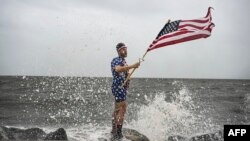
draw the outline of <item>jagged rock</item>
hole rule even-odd
[[[219,131],[217,132],[208,134],[198,135],[200,136],[195,136],[190,138],[190,141],[223,141],[224,139],[223,135],[223,131]]]
[[[123,131],[124,138],[121,140],[126,141],[149,141],[149,139],[144,135],[133,129],[124,128],[122,129]],[[98,138],[98,141],[116,141],[114,138],[113,140],[110,133],[105,133],[105,137],[102,137]]]
[[[223,130],[222,130],[212,133],[200,135],[191,137],[192,138],[189,138],[177,135],[173,136],[169,136],[167,141],[221,141],[225,140],[223,138]]]
[[[60,128],[54,132],[52,132],[48,134],[47,135],[44,140],[68,140],[67,137],[66,131],[62,128]]]
[[[0,132],[0,140],[4,139],[3,138],[3,137]]]
[[[44,137],[45,137],[46,133],[42,130],[38,128],[22,129],[14,128],[0,127],[0,133],[2,137],[3,138],[0,138],[1,139],[17,140],[15,139],[24,140],[35,140],[40,139]]]
[[[149,139],[144,135],[135,130],[126,128],[123,128],[123,135],[128,139],[132,141],[149,141]]]
[[[60,128],[54,132],[52,132],[48,134],[45,133],[42,129],[38,128],[23,129],[15,128],[11,127],[11,128],[6,127],[2,126],[4,127],[0,127],[0,140],[67,140],[67,138],[66,131],[62,128]]]
[[[107,139],[103,138],[98,138],[98,141],[109,141]]]

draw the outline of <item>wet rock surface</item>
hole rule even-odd
[[[9,127],[1,126],[0,129],[0,140],[68,140],[66,132],[63,128],[59,128],[59,129],[53,132],[51,132],[47,134],[41,129],[39,128],[19,129],[20,128]]]

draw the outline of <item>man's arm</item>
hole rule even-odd
[[[114,68],[116,72],[125,72],[133,68],[138,68],[140,66],[140,62],[138,62],[136,63],[131,65],[125,66],[121,66],[119,65],[114,67],[116,68]]]

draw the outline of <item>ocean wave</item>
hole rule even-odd
[[[141,107],[137,114],[138,115],[137,119],[132,121],[133,122],[128,123],[128,126],[146,134],[152,140],[164,140],[169,136],[176,135],[180,135],[190,137],[198,133],[206,133],[215,130],[214,126],[212,119],[206,117],[202,114],[198,114],[194,111],[196,110],[193,100],[192,93],[188,89],[188,88],[177,82],[174,82],[174,85],[178,85],[183,87],[179,91],[172,94],[172,101],[166,101],[166,97],[167,93],[161,92],[163,93],[157,93],[154,99],[147,105]]]

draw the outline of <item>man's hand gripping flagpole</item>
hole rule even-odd
[[[129,73],[129,74],[121,86],[123,88],[128,81],[128,79],[129,81],[132,75],[136,69],[137,68],[132,68],[134,69],[130,72],[132,73]],[[144,59],[146,55],[149,51],[147,50],[144,54],[142,58],[139,58],[139,62],[140,64],[143,60],[144,62]],[[167,23],[167,24],[170,23],[170,18]]]
[[[130,72],[132,73],[129,73],[129,74],[122,85],[121,84],[122,89],[128,81],[128,79],[129,81],[132,75],[136,69],[137,68],[132,68],[134,69]],[[146,51],[142,58],[139,58],[139,62],[140,64],[143,60],[144,62],[144,59],[148,51]]]

